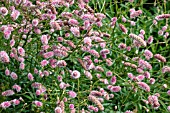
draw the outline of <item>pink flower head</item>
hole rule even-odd
[[[110,90],[112,92],[119,92],[121,89],[121,87],[119,86],[112,86]]]
[[[92,80],[92,76],[93,77],[89,71],[84,71],[85,76],[89,79]]]
[[[113,76],[110,81],[110,82],[113,86],[116,82],[116,76]]]
[[[127,34],[128,31],[124,25],[120,24],[119,25],[120,28],[124,34]]]
[[[164,66],[162,69],[162,73],[167,73],[165,72],[170,73],[170,67],[168,66]]]
[[[125,17],[122,17],[122,22],[126,23],[125,22],[127,21]]]
[[[147,71],[143,73],[146,78],[150,78],[150,73]]]
[[[20,104],[20,100],[18,99],[13,99],[12,101],[14,105],[19,105]]]
[[[4,110],[5,109],[11,106],[11,105],[10,101],[4,101],[6,102],[2,102],[0,105],[0,108],[1,106]]]
[[[150,84],[154,84],[155,83],[155,79],[154,78],[150,78]]]
[[[111,71],[107,71],[106,74],[107,77],[112,76],[112,72]]]
[[[147,92],[150,92],[150,88],[149,85],[145,84],[147,83],[141,82],[137,82],[137,83],[139,86],[140,87]]]
[[[76,79],[78,79],[80,76],[80,72],[76,70],[75,70],[71,72],[71,78]]]
[[[131,73],[128,73],[128,77],[131,79],[135,78],[133,77],[135,76]]]
[[[4,51],[0,51],[0,60],[2,63],[6,63],[10,62],[10,60],[8,54]]]
[[[55,113],[62,113],[62,111],[61,107],[56,107],[55,109]]]
[[[43,67],[47,65],[49,62],[46,60],[42,60],[41,63],[42,68]]]
[[[75,19],[69,19],[68,23],[71,25],[78,25],[80,23]]]
[[[155,54],[154,57],[155,58],[160,61],[162,62],[166,62],[166,58],[159,54]]]
[[[70,30],[73,34],[74,36],[79,37],[80,37],[80,34],[79,27],[71,27]]]
[[[126,49],[126,44],[122,43],[120,43],[118,47],[118,48],[122,49]]]
[[[23,70],[25,69],[25,63],[21,62],[20,65],[20,67],[19,68]]]
[[[58,42],[62,42],[64,40],[63,37],[58,37],[57,40]]]
[[[170,106],[169,107],[168,105],[167,110],[170,111]]]
[[[13,90],[7,90],[3,92],[2,91],[2,96],[10,96],[15,94]]]
[[[50,24],[51,28],[55,29],[56,30],[61,30],[61,27],[57,21],[51,21]]]
[[[145,33],[145,32],[142,28],[140,31],[140,34],[144,35]]]
[[[21,91],[21,87],[20,86],[15,84],[15,85],[12,86],[12,88],[16,90],[18,92],[20,92]]]
[[[145,58],[148,60],[153,57],[153,55],[151,51],[147,50],[145,50],[144,53]]]
[[[56,65],[59,67],[64,67],[68,64],[64,61],[66,60],[59,60],[59,62],[58,60]]]
[[[74,104],[70,104],[69,107],[71,110],[74,109]]]
[[[9,72],[8,68],[6,68],[5,73],[5,75],[9,76],[10,74],[10,70]]]
[[[43,104],[43,103],[39,101],[35,101],[33,102],[37,107],[41,107]]]
[[[18,51],[19,55],[24,56],[25,56],[25,51],[22,47],[18,46]]]
[[[1,15],[6,16],[8,13],[8,11],[6,7],[0,7],[0,14],[3,14]]]
[[[68,94],[71,98],[75,98],[77,96],[76,92],[72,91],[69,91]]]
[[[32,25],[36,27],[38,25],[39,21],[38,19],[33,19],[32,21]]]
[[[50,58],[54,56],[54,52],[52,51],[45,53],[43,55],[44,58]]]
[[[47,35],[42,35],[41,37],[41,41],[43,45],[47,45],[48,44],[48,40]]]
[[[139,81],[140,81],[144,80],[145,76],[143,75],[139,75],[135,78]]]
[[[14,21],[19,17],[20,13],[18,10],[13,10],[11,14],[12,21],[13,19]]]
[[[167,93],[170,97],[170,90],[168,90]]]
[[[30,81],[33,81],[34,79],[33,75],[30,73],[29,72],[27,76]]]
[[[10,75],[13,80],[19,79],[18,78],[18,77],[16,73],[14,72],[13,71]]]
[[[90,37],[85,37],[84,40],[84,44],[89,45],[87,46],[91,46],[91,43],[92,41]]]

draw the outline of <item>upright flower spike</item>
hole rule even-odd
[[[146,42],[140,37],[136,35],[131,33],[130,35],[129,33],[129,37],[133,38],[134,39],[139,42],[139,43],[145,47],[146,47]]]
[[[147,83],[141,82],[137,82],[137,83],[139,86],[141,88],[147,92],[150,92],[150,88],[149,85],[145,84]]]
[[[96,105],[99,109],[99,110],[103,111],[104,109],[103,105],[100,103],[100,102],[95,96],[89,95],[88,98],[88,100],[94,103],[95,105],[96,103]]]

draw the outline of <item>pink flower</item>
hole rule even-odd
[[[91,46],[91,43],[92,41],[90,37],[85,37],[84,40],[84,44],[89,45],[87,46]]]
[[[80,23],[75,19],[69,19],[68,23],[71,25],[78,25]]]
[[[137,24],[133,21],[130,21],[131,26],[135,26]]]
[[[36,27],[38,25],[39,21],[38,19],[33,19],[32,21],[32,25]]]
[[[166,18],[170,18],[170,14],[161,14],[163,15],[159,15],[155,17],[156,21],[157,19],[158,21]]]
[[[71,110],[74,109],[74,104],[70,104],[69,107]]]
[[[145,76],[143,75],[139,75],[135,78],[139,81],[140,81],[144,80]]]
[[[12,88],[16,90],[18,92],[20,92],[21,91],[21,87],[20,86],[15,84],[15,85],[12,86]]]
[[[166,58],[159,54],[155,54],[154,57],[155,58],[162,62],[166,62]]]
[[[51,21],[50,24],[51,28],[55,29],[56,30],[61,30],[61,27],[58,22],[54,21]]]
[[[128,31],[124,25],[120,24],[119,25],[119,26],[123,33],[127,34]]]
[[[167,93],[170,97],[170,90],[168,90]]]
[[[107,71],[106,74],[107,77],[112,76],[112,72],[111,71]]]
[[[170,111],[170,106],[169,107],[168,105],[167,110]]]
[[[76,92],[72,91],[69,91],[68,94],[71,98],[75,98],[77,96]]]
[[[65,60],[61,60],[57,61],[57,64],[55,64],[59,67],[66,67],[67,63],[66,64]]]
[[[30,73],[29,72],[27,76],[30,81],[33,81],[34,79],[33,75]]]
[[[148,44],[151,44],[153,41],[153,36],[150,36],[147,41]]]
[[[7,90],[3,92],[2,91],[2,96],[10,96],[15,94],[13,90]]]
[[[6,7],[0,7],[0,14],[3,14],[1,15],[6,16],[8,13],[8,9],[7,11]]]
[[[135,76],[131,73],[128,73],[128,77],[131,79],[135,78],[133,77]]]
[[[158,109],[160,105],[158,99],[158,97],[154,95],[150,95],[149,97],[148,95],[148,100],[149,104],[151,104],[154,109]]]
[[[153,57],[153,55],[151,51],[147,50],[145,50],[144,53],[145,58],[148,60]]]
[[[10,70],[9,72],[8,68],[6,68],[5,73],[5,75],[9,76],[10,74]]]
[[[137,83],[139,86],[140,87],[147,92],[150,92],[150,88],[146,83],[142,82],[137,82]]]
[[[25,69],[25,63],[21,62],[20,65],[20,67],[19,68],[23,70]]]
[[[90,50],[89,53],[98,58],[100,57],[99,53],[95,50]]]
[[[12,101],[14,105],[19,105],[20,104],[20,100],[16,99],[12,100]]]
[[[150,73],[147,71],[143,73],[146,78],[150,78]]]
[[[43,104],[43,103],[39,101],[35,101],[33,102],[37,107],[41,107]]]
[[[55,109],[55,113],[62,113],[62,111],[61,107],[56,107]]]
[[[62,42],[64,40],[63,37],[58,37],[57,40],[58,42]]]
[[[80,34],[79,27],[71,27],[70,30],[73,34],[74,36],[79,37],[80,37]]]
[[[132,111],[128,110],[124,113],[135,113]]]
[[[121,87],[119,86],[112,86],[110,90],[112,92],[119,92],[121,89]]]
[[[120,43],[118,47],[118,48],[123,49],[127,48],[126,47],[126,44],[122,43]]]
[[[37,89],[39,90],[36,90],[36,95],[40,95],[42,93],[41,90]]]
[[[0,60],[2,63],[6,63],[10,62],[10,60],[8,54],[4,51],[0,51]]]
[[[164,66],[162,69],[162,73],[167,73],[165,72],[170,73],[170,67],[168,66]]]
[[[48,44],[48,40],[47,35],[42,35],[41,37],[41,41],[43,45],[47,45]]]
[[[150,78],[150,84],[154,84],[155,83],[155,79],[154,78]]]
[[[42,84],[37,82],[34,82],[34,84],[33,82],[31,86],[34,88],[38,88],[42,87]]]
[[[2,102],[0,105],[0,107],[4,108],[5,109],[11,106],[11,103],[8,101],[4,101],[6,102]]]
[[[122,17],[122,22],[126,23],[125,22],[127,21],[125,17]]]
[[[110,81],[110,82],[113,86],[116,82],[116,76],[113,76]]]
[[[90,72],[88,71],[84,71],[85,76],[89,79],[92,80],[92,76]]]
[[[22,47],[18,46],[18,51],[19,55],[24,56],[25,56],[25,51]]]
[[[46,66],[49,62],[47,60],[43,60],[42,62],[41,60],[41,65],[42,67]]]
[[[12,21],[13,19],[14,21],[19,17],[20,13],[18,10],[13,10],[11,14]]]
[[[19,79],[18,78],[18,77],[16,73],[14,72],[13,71],[10,75],[13,80]]]
[[[78,79],[80,76],[80,72],[76,70],[75,70],[71,72],[71,78],[76,79]]]

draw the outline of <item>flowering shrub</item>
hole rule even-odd
[[[170,49],[169,43],[170,41],[169,34],[170,28],[168,27],[170,16],[168,1],[156,2],[150,4],[156,6],[151,9],[146,9],[147,2],[132,0],[121,2],[105,0],[54,0],[42,1],[38,0],[34,1],[24,0],[0,0],[0,55],[0,91],[1,95],[0,100],[0,110],[2,113],[7,112],[19,112],[64,113],[71,112],[69,113],[110,112],[117,111],[127,113],[160,112],[165,113],[170,112],[170,61],[169,53]]]

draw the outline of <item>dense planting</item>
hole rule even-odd
[[[11,112],[20,113],[20,112],[27,113],[33,112],[36,113],[85,113],[93,112],[110,113],[116,112],[133,113],[155,112],[166,113],[170,112],[170,40],[169,35],[170,29],[169,25],[170,17],[170,2],[164,0],[151,3],[144,1],[132,0],[119,2],[110,0],[38,0],[34,1],[24,0],[0,0],[0,82],[0,112],[5,113]]]

